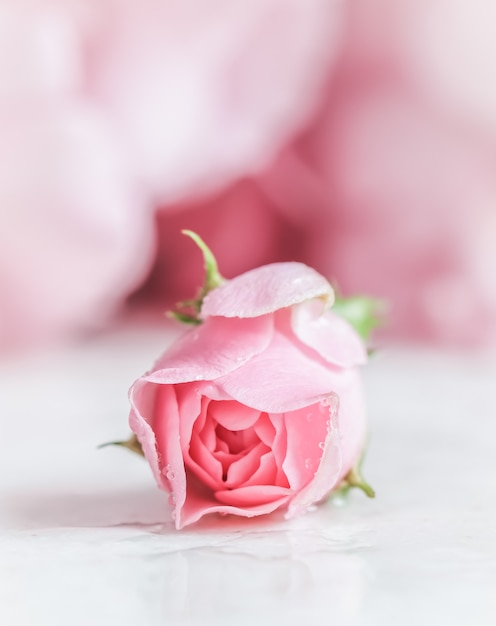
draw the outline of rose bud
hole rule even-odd
[[[334,299],[333,289],[325,278],[302,263],[276,263],[254,269],[223,283],[208,249],[203,246],[208,276],[198,301],[187,303],[199,312],[190,319],[200,323],[177,340],[147,373],[136,381],[130,391],[131,406],[130,425],[152,469],[159,487],[168,492],[178,530],[213,512],[251,517],[285,509],[287,518],[302,513],[347,481],[373,495],[369,486],[363,483],[356,470],[365,442],[365,410],[359,366],[366,361],[367,353],[363,340],[349,323],[330,309]]]

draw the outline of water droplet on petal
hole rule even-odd
[[[325,442],[321,441],[323,442],[319,442],[318,447],[319,445],[319,448],[323,450],[325,447]]]
[[[171,516],[173,521],[174,520],[175,520],[177,516],[176,513],[176,511],[172,511]]]
[[[168,480],[174,480],[175,476],[175,473],[172,471],[171,466],[172,465],[168,464],[162,469],[162,474],[165,475]]]
[[[171,506],[174,506],[176,503],[176,495],[173,493],[172,492],[169,496],[168,501]]]
[[[328,409],[330,419],[327,424],[327,432],[329,433],[332,429],[337,427],[337,422],[339,410],[340,401],[338,396],[335,392],[331,392],[327,397],[323,399],[320,403],[322,407],[327,407]]]
[[[307,458],[304,463],[304,465],[306,469],[310,469],[312,465],[312,460],[311,458]]]

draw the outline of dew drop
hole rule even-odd
[[[176,495],[173,493],[172,493],[169,495],[168,502],[171,506],[174,506],[176,503]]]
[[[321,441],[323,442],[319,442],[318,447],[323,450],[325,447],[325,442]]]
[[[339,410],[339,406],[340,402],[337,393],[331,392],[328,396],[321,401],[321,406],[328,408],[329,418],[330,418],[327,424],[327,432],[329,433],[333,428],[337,426],[337,422]]]
[[[174,520],[175,520],[177,516],[176,513],[176,511],[172,511],[171,516],[173,521]]]
[[[306,469],[310,469],[312,465],[312,460],[311,458],[307,458],[304,463],[304,465]]]
[[[164,474],[168,480],[174,480],[175,478],[175,474],[172,470],[170,464],[168,464],[163,468],[162,473],[163,474]]]

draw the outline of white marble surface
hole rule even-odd
[[[1,448],[0,457],[0,624],[8,626],[148,626],[176,624],[264,624],[401,625],[494,626],[496,617],[496,358],[397,349],[378,356],[365,371],[370,410],[371,440],[365,470],[378,495],[374,502],[355,492],[344,505],[330,503],[295,521],[284,522],[277,518],[237,522],[222,518],[179,533],[171,527],[165,496],[157,491],[145,462],[122,449],[95,450],[98,443],[126,436],[127,388],[134,377],[146,369],[168,340],[167,332],[127,328],[60,352],[0,363]]]

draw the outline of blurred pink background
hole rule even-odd
[[[456,346],[484,346],[496,344],[496,36],[496,5],[493,0],[71,0],[0,0],[0,351],[10,351],[63,341],[113,323],[118,312],[144,306],[160,312],[182,297],[192,296],[201,279],[201,257],[179,231],[187,226],[199,232],[217,255],[223,275],[228,277],[262,263],[278,260],[302,260],[327,275],[343,294],[366,293],[390,300],[389,325],[383,332],[384,341],[417,341]]]

